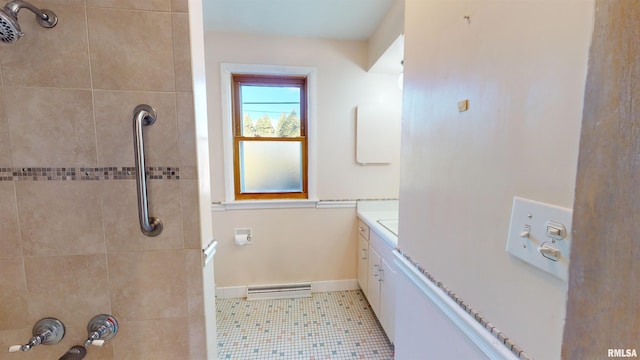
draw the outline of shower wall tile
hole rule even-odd
[[[195,123],[193,96],[191,93],[184,93],[180,92],[176,93],[177,101],[178,125],[178,138],[180,158],[180,167],[197,167],[196,146]]]
[[[179,181],[154,180],[148,181],[149,214],[161,220],[163,224],[163,232],[157,236],[151,237],[143,235],[140,229],[138,217],[136,184],[135,180],[127,180],[117,181],[109,181],[105,188],[103,197],[105,232],[108,253],[119,253],[131,251],[139,251],[165,249],[183,249],[184,245],[183,237],[182,214]]]
[[[108,255],[112,307],[114,316],[124,321],[129,320],[144,320],[164,318],[179,318],[187,316],[186,264],[183,250],[161,250],[157,251],[135,252],[112,254]]]
[[[206,359],[205,347],[200,345],[206,344],[206,335],[204,307],[203,281],[201,264],[202,254],[201,250],[186,250],[187,280],[188,306],[189,322],[189,347],[191,359]]]
[[[115,354],[115,358],[119,360],[138,360],[142,359],[167,360],[185,359],[189,352],[188,333],[188,320],[185,318],[176,318],[174,319],[160,319],[137,321],[122,321],[120,333],[114,340]],[[205,359],[205,357],[191,359]]]
[[[111,312],[106,255],[68,256],[25,257],[25,269],[27,282],[29,318],[30,325],[44,317],[54,317],[60,319],[65,325],[65,336],[61,342],[53,347],[44,347],[53,358],[57,359],[68,349],[87,337],[86,327],[90,319],[98,314]],[[110,345],[100,350],[100,358],[108,359]]]
[[[92,95],[90,90],[60,89],[28,87],[4,87],[4,101],[10,132],[13,162],[16,166],[35,167],[95,166],[96,162],[95,129],[93,119]]]
[[[56,10],[58,5],[76,5],[85,6],[85,0],[35,0],[30,2],[31,3],[42,8],[46,8],[51,9],[57,12]]]
[[[198,185],[196,180],[180,180],[181,190],[183,224],[184,249],[202,249],[200,238],[198,198]]]
[[[169,91],[175,91],[171,18],[171,13],[138,11],[102,8],[87,8],[92,76],[94,89]]]
[[[20,240],[20,232],[18,220],[18,216],[14,182],[0,182],[0,232],[1,236],[0,245],[0,257],[9,257],[22,256],[22,250]]]
[[[87,6],[92,7],[102,7],[109,8],[128,9],[142,10],[161,11],[171,11],[171,0],[86,0]]]
[[[178,12],[187,13],[188,11],[188,0],[172,0],[172,11],[174,12]]]
[[[197,169],[191,75],[187,0],[34,0],[34,6],[51,9],[59,15],[58,25],[50,30],[39,27],[27,10],[19,16],[25,36],[13,44],[0,46],[0,173],[3,177],[0,187],[0,344],[18,344],[29,340],[34,322],[45,316],[57,317],[65,323],[67,332],[60,344],[40,347],[19,355],[0,352],[0,360],[18,358],[25,360],[55,360],[86,337],[86,325],[95,314],[112,313],[121,323],[119,335],[103,347],[91,347],[89,357],[94,360],[135,359],[206,359],[206,348],[199,231]],[[115,172],[134,165],[132,124],[134,107],[142,102],[154,106],[159,113],[156,124],[144,128],[147,167],[179,168],[179,177],[170,175],[148,183],[150,214],[163,220],[164,232],[154,239],[140,234],[135,180],[113,180]],[[58,168],[75,171],[74,179],[54,175]],[[33,177],[21,168],[32,168]],[[103,167],[116,167],[104,174]],[[87,178],[81,168],[89,168]],[[12,177],[14,170],[22,175]]]
[[[18,41],[10,45],[13,51],[7,51],[5,56],[0,58],[4,86],[33,86],[89,89],[91,85],[86,21],[84,15],[85,9],[82,3],[74,6],[61,5],[59,1],[42,0],[38,2],[38,6],[51,9],[58,15],[59,21],[55,27],[48,29],[42,27],[30,16],[20,17],[20,25],[25,35]]]
[[[11,152],[11,144],[9,132],[9,126],[6,115],[6,107],[4,104],[3,88],[4,87],[0,86],[0,167],[13,167]],[[2,52],[0,52],[0,58],[2,58]]]
[[[157,120],[153,125],[143,127],[146,166],[178,166],[179,162],[176,111],[176,95],[172,93],[148,92],[102,91],[95,91],[94,96],[96,115],[96,122],[98,161],[98,166],[134,166],[134,152],[132,126],[133,118],[133,111],[138,104],[150,104],[157,112]]]
[[[106,250],[102,217],[101,195],[102,183],[96,182],[42,181],[44,182],[16,182],[16,186],[23,252],[25,256],[81,255],[94,254],[104,254]]]
[[[198,176],[197,171],[198,170],[196,166],[185,166],[180,168],[180,178],[186,180],[193,180],[197,179]]]
[[[192,76],[191,67],[189,21],[187,13],[174,13],[172,16],[173,38],[174,68],[176,83],[176,91],[192,92]]]
[[[7,330],[19,328],[31,325],[29,324],[27,314],[27,294],[23,262],[21,257],[13,257],[9,258],[0,258],[0,287],[3,291],[0,291],[0,330]]]

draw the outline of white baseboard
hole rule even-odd
[[[345,280],[335,280],[311,282],[312,288],[312,293],[321,292],[344,291],[360,289],[357,280],[358,279],[349,279]],[[231,286],[229,287],[216,287],[216,298],[220,299],[239,298],[243,298],[247,296],[247,290],[248,286]]]

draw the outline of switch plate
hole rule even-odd
[[[572,215],[572,210],[565,208],[519,197],[514,197],[506,251],[513,256],[541,270],[549,273],[565,281],[568,279],[568,268],[570,256]],[[559,236],[549,232],[549,227],[561,229],[563,238],[559,240]],[[524,231],[528,231],[529,235],[525,237],[520,236]],[[549,256],[550,252],[556,254],[555,250],[557,250],[558,257]],[[547,256],[543,255],[541,248]]]

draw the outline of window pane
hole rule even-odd
[[[302,192],[302,143],[298,141],[240,141],[240,180],[242,193],[265,193],[288,192]]]
[[[301,89],[297,87],[257,85],[240,85],[242,122],[242,136],[249,137],[300,137],[300,99]]]

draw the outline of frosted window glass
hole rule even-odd
[[[297,141],[240,141],[240,180],[242,193],[264,193],[287,192],[302,192],[302,152],[301,142]]]

